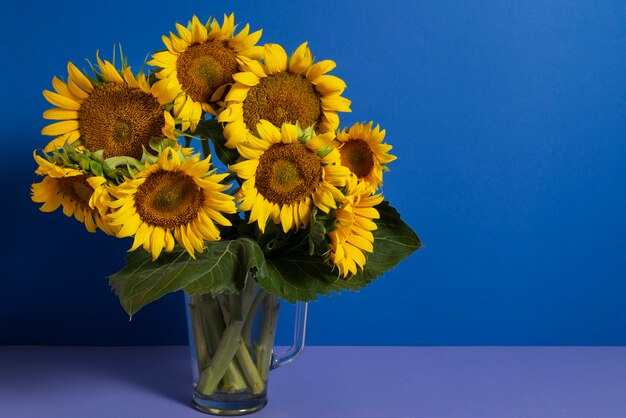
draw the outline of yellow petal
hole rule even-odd
[[[241,67],[247,71],[254,73],[257,77],[262,78],[267,77],[267,74],[259,61],[248,58],[240,55],[237,59]]]
[[[229,169],[235,172],[240,178],[245,179],[249,179],[255,175],[260,160],[247,160],[230,166],[229,165]]]
[[[90,95],[90,94],[80,89],[78,85],[72,80],[68,80],[68,87],[72,95],[73,96],[82,101],[83,100],[87,99]]]
[[[291,229],[293,220],[291,207],[287,205],[283,205],[280,211],[280,218],[281,224],[285,233],[289,230]]]
[[[44,90],[43,93],[44,97],[52,104],[60,108],[68,110],[80,110],[80,103],[68,97],[46,90]]]
[[[117,235],[119,238],[128,237],[134,235],[142,222],[139,216],[137,215],[135,216],[131,216],[127,218]]]
[[[267,44],[264,46],[265,60],[264,64],[268,74],[273,74],[287,71],[287,67],[288,59],[287,55],[283,47],[277,44]]]
[[[134,236],[133,244],[129,250],[129,252],[134,251],[141,246],[142,246],[145,241],[149,239],[148,233],[150,229],[147,223],[142,223],[137,230]]]
[[[173,249],[175,245],[175,240],[170,230],[165,231],[165,251],[170,253]]]
[[[68,97],[73,98],[73,96],[70,91],[66,83],[62,81],[58,78],[55,76],[52,81],[53,88],[54,88],[56,92],[64,96]]]
[[[298,143],[298,133],[296,125],[288,123],[283,123],[281,130],[281,138],[283,143]]]
[[[322,75],[330,71],[336,67],[336,63],[331,60],[324,60],[316,63],[312,65],[309,69],[306,74],[307,79],[312,80],[316,79]]]
[[[78,120],[66,120],[54,123],[47,126],[43,128],[41,132],[43,135],[56,136],[65,134],[72,131],[78,130],[79,126]]]
[[[340,93],[347,87],[344,81],[337,77],[332,75],[323,75],[312,81],[312,83],[316,85],[316,90],[323,95],[333,94]]]
[[[74,110],[69,110],[57,108],[53,108],[47,110],[43,112],[43,118],[49,120],[63,120],[78,119],[78,111]]]
[[[192,42],[192,35],[190,31],[184,26],[178,23],[176,23],[176,27],[178,31],[179,37],[189,44],[193,43]]]
[[[235,81],[250,87],[257,85],[259,82],[259,77],[254,74],[255,73],[249,72],[241,72],[233,75],[233,78]]]
[[[310,50],[307,45],[307,42],[304,42],[295,50],[291,57],[289,61],[289,70],[291,73],[300,74],[304,73],[311,65],[313,61]]]
[[[352,101],[343,97],[338,94],[333,94],[325,96],[321,97],[322,103],[322,110],[328,110],[346,112],[351,112],[350,106]]]
[[[165,244],[165,232],[163,228],[159,227],[155,227],[150,238],[150,248],[153,261],[157,259],[161,253]]]
[[[68,68],[69,79],[76,83],[81,89],[89,93],[93,92],[94,88],[89,80],[72,62],[68,62],[67,70]]]
[[[191,35],[192,43],[204,43],[207,39],[207,31],[206,27],[202,24],[196,16],[193,16],[192,20]]]
[[[256,128],[258,133],[261,138],[273,144],[281,142],[281,131],[269,121],[262,119],[257,124]]]
[[[347,242],[348,242],[352,244],[356,247],[362,250],[372,253],[373,251],[373,246],[371,242],[357,235],[351,235],[347,238]]]

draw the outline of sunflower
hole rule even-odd
[[[95,210],[93,201],[108,202],[110,198],[106,186],[107,181],[103,177],[87,174],[78,169],[59,166],[33,153],[34,158],[38,164],[37,174],[46,177],[39,183],[33,184],[31,188],[33,202],[43,203],[39,210],[46,212],[52,212],[62,205],[64,214],[69,217],[73,217],[84,224],[88,232],[95,232],[97,227],[110,235],[114,235],[115,228],[108,225],[105,220],[106,215],[104,211]]]
[[[71,143],[80,138],[87,149],[93,151],[104,150],[105,157],[122,156],[141,157],[144,147],[148,148],[151,137],[167,137],[173,139],[174,118],[163,109],[163,97],[155,92],[144,73],[135,77],[129,67],[125,67],[121,74],[110,62],[101,60],[97,55],[98,66],[101,73],[97,75],[99,80],[90,79],[71,62],[67,65],[69,75],[67,83],[55,77],[52,82],[55,92],[44,90],[43,94],[50,103],[58,107],[47,110],[42,114],[45,119],[60,120],[42,128],[42,134],[56,137],[43,151],[47,152],[62,148],[65,143]]]
[[[340,275],[344,277],[356,274],[359,268],[362,269],[367,260],[365,252],[372,253],[374,237],[371,231],[377,229],[377,225],[371,220],[379,218],[379,212],[373,207],[382,202],[383,198],[381,194],[373,195],[372,190],[365,182],[359,181],[353,174],[347,184],[345,195],[340,207],[336,212],[336,229],[329,233],[331,244],[330,260],[338,267]]]
[[[195,251],[202,252],[204,248],[204,240],[214,241],[220,239],[220,232],[216,224],[230,227],[231,223],[222,213],[235,213],[236,209],[232,196],[223,192],[231,187],[220,182],[229,174],[208,174],[211,167],[210,158],[201,161],[197,155],[187,159],[169,146],[161,152],[156,164],[147,164],[141,172],[132,179],[128,179],[110,191],[115,198],[108,205],[112,210],[110,217],[110,224],[122,226],[116,236],[121,237],[135,236],[130,252],[141,246],[152,255],[154,261],[163,250],[170,252],[174,248],[175,240],[195,258]]]
[[[393,146],[381,143],[385,136],[385,130],[381,131],[378,125],[372,129],[373,121],[366,124],[356,123],[350,128],[337,133],[337,141],[341,144],[338,146],[341,156],[341,164],[349,168],[351,172],[374,188],[377,188],[382,185],[382,178],[383,172],[386,168],[386,164],[398,158],[388,153]]]
[[[279,129],[266,120],[261,120],[256,128],[260,138],[251,137],[249,142],[238,146],[238,150],[246,160],[228,167],[244,180],[236,199],[240,203],[239,210],[250,211],[249,223],[258,222],[259,230],[264,233],[266,222],[270,216],[275,224],[282,224],[283,231],[307,226],[314,206],[327,213],[332,209],[337,208],[336,200],[342,199],[343,195],[337,187],[343,187],[349,174],[349,170],[337,164],[339,160],[339,153],[329,145],[332,141],[334,134],[330,133],[315,136],[307,140],[299,139],[297,126],[286,123]]]
[[[220,26],[216,19],[211,19],[204,26],[195,15],[186,27],[177,23],[178,36],[170,32],[170,36],[161,37],[168,50],[155,53],[148,63],[161,69],[156,73],[159,80],[154,86],[170,100],[174,100],[174,115],[182,121],[182,131],[190,128],[193,132],[202,116],[202,111],[215,115],[216,113],[211,104],[221,99],[228,85],[233,82],[232,75],[240,71],[236,58],[258,59],[261,55],[262,48],[255,45],[261,37],[261,30],[249,34],[250,28],[248,24],[235,36],[234,13],[229,16],[224,15],[224,23]]]
[[[235,83],[231,88],[225,99],[226,107],[220,114],[218,120],[226,123],[224,131],[228,147],[235,148],[239,143],[246,142],[248,132],[255,133],[257,124],[262,118],[279,127],[284,123],[298,123],[304,127],[313,126],[318,133],[334,132],[338,127],[339,123],[337,112],[350,112],[350,101],[341,95],[346,86],[342,80],[334,76],[325,74],[335,67],[335,62],[328,60],[314,62],[306,42],[299,46],[289,59],[281,46],[274,44],[264,45],[263,63],[243,57],[239,58],[240,65],[244,71],[234,75]]]

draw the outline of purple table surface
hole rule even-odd
[[[626,347],[307,347],[298,361],[271,372],[268,407],[250,416],[256,418],[364,418],[377,417],[532,418],[542,417],[557,418],[626,418]],[[187,347],[56,347],[0,346],[0,418],[180,417],[208,417],[194,409],[190,405],[191,369]]]

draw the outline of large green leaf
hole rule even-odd
[[[380,219],[376,220],[378,229],[373,231],[374,239],[374,253],[369,255],[365,268],[361,273],[349,279],[339,278],[338,271],[325,262],[321,255],[310,255],[302,251],[292,250],[267,261],[268,276],[257,279],[260,285],[270,292],[291,302],[315,300],[318,294],[328,295],[333,291],[338,292],[342,290],[358,290],[364,287],[373,280],[391,269],[403,259],[418,249],[421,245],[420,240],[410,227],[402,221],[398,212],[385,201],[376,207],[380,214]]]
[[[248,238],[242,238],[235,240],[208,242],[204,252],[196,255],[195,260],[182,248],[177,245],[171,253],[163,253],[156,261],[152,261],[149,253],[139,250],[132,252],[127,256],[127,266],[110,277],[110,284],[118,296],[123,307],[131,316],[147,304],[167,294],[181,289],[190,294],[199,293],[225,293],[238,292],[244,288],[247,274],[251,269],[255,269],[257,277],[263,279],[267,274],[263,252],[255,241]]]
[[[266,290],[290,302],[316,300],[318,294],[329,295],[333,289],[333,284],[338,278],[337,271],[332,272],[332,267],[318,255],[298,254],[294,252],[294,254],[286,254],[274,259],[267,260],[267,267],[268,273],[266,277],[257,277],[258,283]]]
[[[395,267],[399,262],[421,247],[421,241],[414,231],[402,220],[397,210],[386,201],[376,206],[381,218],[375,221],[378,229],[373,231],[374,238],[373,253],[368,255],[367,262],[363,271],[348,280],[337,281],[336,283],[340,289],[351,290],[359,290],[381,275]]]

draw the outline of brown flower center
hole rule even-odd
[[[359,139],[352,139],[342,145],[340,149],[341,159],[341,164],[346,167],[358,177],[362,178],[370,174],[374,166],[374,155],[366,141]]]
[[[259,165],[256,172],[255,184],[258,191],[270,202],[278,204],[289,204],[299,202],[311,195],[322,178],[322,166],[319,158],[302,144],[273,144],[259,159]]]
[[[148,224],[168,229],[173,229],[178,226],[186,225],[196,219],[204,201],[204,193],[191,177],[180,171],[174,171],[158,170],[148,176],[144,182],[137,189],[134,196],[136,210],[141,219]]]
[[[69,197],[80,205],[85,208],[89,208],[89,201],[94,191],[91,185],[85,180],[89,177],[86,175],[80,175],[76,176],[58,178],[58,185],[61,192],[65,195]]]
[[[156,98],[136,88],[132,88],[125,84],[111,82],[102,85],[94,90],[92,94],[81,104],[79,112],[79,130],[85,147],[91,151],[104,150],[105,157],[122,156],[129,156],[140,159],[144,147],[148,148],[151,137],[161,137],[165,121],[161,107]]]
[[[284,122],[294,123],[299,122],[302,127],[314,126],[321,120],[322,110],[320,97],[313,84],[305,78],[296,74],[286,73],[278,73],[261,79],[256,86],[251,87],[243,104],[243,110],[244,120],[247,126],[251,131],[255,131],[256,125],[260,119],[266,119],[279,128]]]
[[[222,41],[209,41],[204,43],[190,45],[187,50],[181,53],[178,58],[176,64],[177,78],[183,89],[193,100],[203,103],[209,103],[216,90],[225,84],[233,82],[232,75],[239,71],[235,52],[229,48]]]

